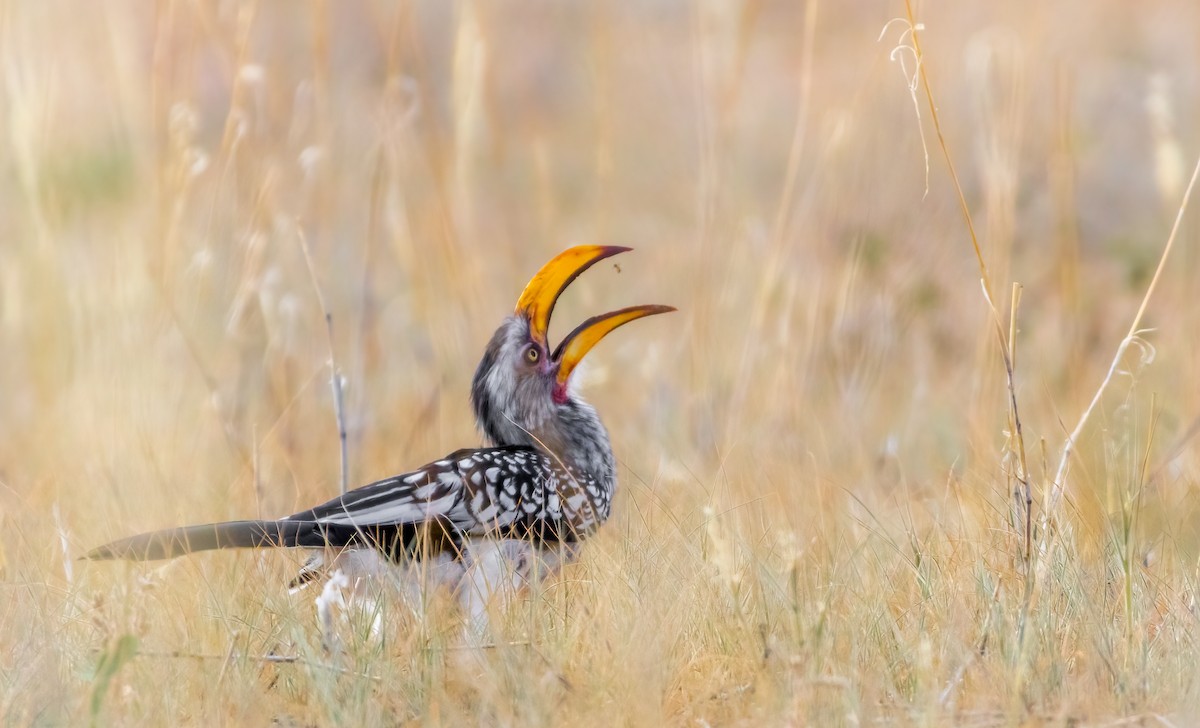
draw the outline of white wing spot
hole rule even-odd
[[[578,511],[585,501],[587,497],[582,493],[576,493],[567,499],[567,506],[573,511]]]

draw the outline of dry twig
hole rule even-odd
[[[336,362],[333,331],[332,314],[327,306],[319,283],[304,231],[297,225],[297,234],[325,322],[329,350],[331,374],[331,387],[333,395],[336,421],[338,430],[340,450],[340,493],[345,494],[348,488],[347,432],[344,413],[343,386],[341,374]]]

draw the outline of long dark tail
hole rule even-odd
[[[144,561],[168,559],[199,551],[234,548],[269,548],[292,547],[317,548],[344,548],[350,546],[364,546],[378,549],[393,561],[402,558],[418,559],[428,554],[448,550],[461,554],[461,533],[450,523],[438,518],[420,523],[376,524],[362,526],[284,519],[235,521],[168,529],[146,533],[115,541],[92,550],[84,558],[96,560],[122,559]]]
[[[256,520],[252,521],[235,521],[167,529],[141,534],[109,543],[92,550],[84,558],[96,560],[121,559],[146,561],[167,559],[198,551],[233,548],[308,547],[342,546],[352,539],[354,534],[332,534],[321,524],[303,521],[277,520],[273,521]]]

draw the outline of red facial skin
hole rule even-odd
[[[557,404],[562,405],[566,403],[569,399],[568,387],[566,382],[556,382],[552,394],[553,401]]]

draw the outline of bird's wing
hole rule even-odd
[[[239,521],[176,528],[142,534],[101,546],[86,555],[94,559],[126,558],[144,560],[170,558],[190,552],[224,548],[294,547],[339,548],[356,545],[374,547],[393,560],[449,551],[460,554],[464,536],[528,537],[540,541],[574,541],[607,515],[607,500],[595,501],[598,490],[590,480],[580,481],[579,476],[551,457],[527,447],[502,447],[459,451],[418,470],[364,486],[314,508],[276,521]]]
[[[542,539],[561,540],[564,524],[573,530],[604,518],[600,516],[577,515],[581,498],[570,495],[576,491],[584,492],[577,474],[554,459],[529,447],[507,447],[459,450],[420,469],[364,486],[309,510],[287,517],[284,521],[304,521],[328,526],[367,529],[374,527],[440,521],[467,535],[530,535]]]
[[[439,518],[455,521],[454,515],[462,510],[463,480],[451,459],[440,459],[414,471],[388,478],[357,488],[314,508],[291,515],[282,520],[360,527],[424,522]]]

